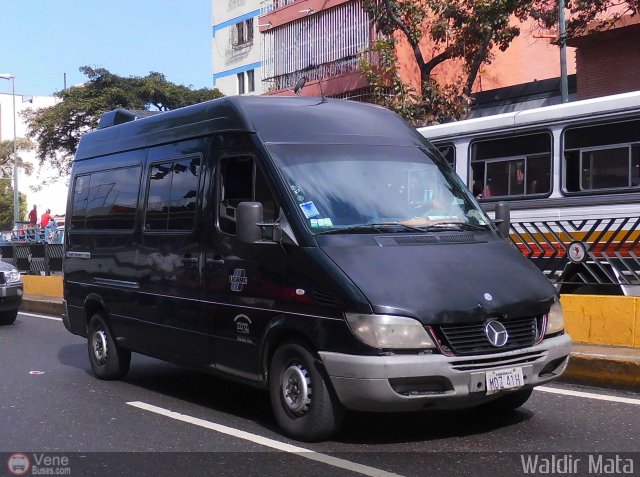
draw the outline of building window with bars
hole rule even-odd
[[[254,33],[254,22],[252,18],[246,20],[238,22],[234,26],[232,30],[232,43],[234,47],[246,46],[253,43]]]

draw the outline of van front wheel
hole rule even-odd
[[[127,373],[129,369],[131,357],[131,352],[117,346],[109,329],[103,317],[99,314],[95,314],[91,319],[88,330],[88,353],[91,366],[94,373],[99,379],[108,380],[115,380],[123,378]]]
[[[344,412],[339,402],[332,396],[329,383],[319,362],[307,348],[297,343],[289,343],[279,347],[273,355],[269,372],[269,386],[271,403],[276,420],[286,434],[298,440],[310,442],[324,440],[336,432],[341,424]]]

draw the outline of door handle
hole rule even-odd
[[[211,258],[207,258],[206,260],[206,264],[209,265],[216,265],[221,266],[219,265],[224,265],[225,262],[224,259],[220,258],[215,258],[217,259]]]
[[[187,263],[198,263],[198,258],[192,257],[183,257],[182,260],[182,262],[186,264]]]

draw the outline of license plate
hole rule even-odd
[[[524,385],[524,380],[521,366],[515,368],[490,371],[486,373],[486,385],[487,395],[493,394],[502,390],[519,388]]]

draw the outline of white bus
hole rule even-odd
[[[510,240],[555,283],[562,293],[580,293],[640,295],[640,91],[623,94],[443,124],[419,129],[440,151],[472,191],[485,210],[492,214],[498,201],[508,201],[511,211]]]

